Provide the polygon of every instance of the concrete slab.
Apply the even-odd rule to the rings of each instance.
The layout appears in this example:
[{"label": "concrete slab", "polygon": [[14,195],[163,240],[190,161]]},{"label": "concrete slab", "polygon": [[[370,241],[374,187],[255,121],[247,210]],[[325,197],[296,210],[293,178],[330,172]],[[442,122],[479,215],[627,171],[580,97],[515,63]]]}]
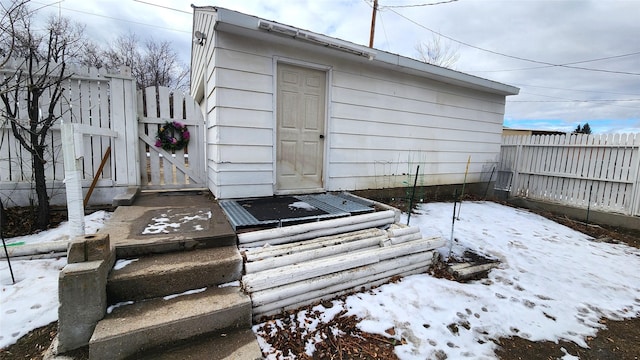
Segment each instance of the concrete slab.
[{"label": "concrete slab", "polygon": [[124,301],[147,299],[178,293],[192,289],[197,289],[240,280],[242,273],[242,258],[236,246],[225,247],[160,254],[142,257],[121,269],[113,269],[109,275],[107,286],[108,299],[111,304]]},{"label": "concrete slab", "polygon": [[140,302],[117,308],[98,323],[89,344],[90,359],[101,360],[112,360],[123,359],[168,343],[174,343],[200,335],[228,329],[241,328],[249,328],[251,324],[251,301],[238,287],[226,287],[224,288],[211,288],[199,293],[181,296],[168,300],[161,298]]},{"label": "concrete slab", "polygon": [[235,233],[222,210],[208,192],[170,192],[168,193],[140,193],[131,206],[121,206],[116,209],[111,219],[100,232],[109,234],[112,242],[117,247],[117,258],[123,258],[155,253],[161,253],[193,249],[236,245]]}]

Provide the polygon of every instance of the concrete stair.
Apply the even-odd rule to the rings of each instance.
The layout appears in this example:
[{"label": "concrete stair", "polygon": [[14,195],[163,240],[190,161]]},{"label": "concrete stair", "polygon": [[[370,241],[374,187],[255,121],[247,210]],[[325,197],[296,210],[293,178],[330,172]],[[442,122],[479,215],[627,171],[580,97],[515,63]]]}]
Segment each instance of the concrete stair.
[{"label": "concrete stair", "polygon": [[112,304],[124,301],[133,301],[163,296],[239,280],[242,274],[242,259],[236,247],[226,247],[177,252],[142,257],[121,269],[112,270],[108,278],[107,287],[108,302]]},{"label": "concrete stair", "polygon": [[89,356],[90,360],[141,359],[262,359],[259,347],[251,330],[252,310],[250,298],[237,286],[218,287],[218,285],[240,280],[242,273],[242,259],[235,245],[147,255],[118,270],[112,270],[107,281],[107,296],[109,304],[133,302],[133,304],[117,306],[98,323],[89,342]]},{"label": "concrete stair", "polygon": [[227,329],[249,328],[251,324],[251,300],[236,287],[208,289],[199,293],[181,296],[168,300],[157,298],[117,308],[98,323],[89,344],[90,359],[102,360],[123,359],[168,343],[174,343],[200,335]]},{"label": "concrete stair", "polygon": [[256,338],[251,329],[240,329],[226,332],[220,332],[212,334],[208,334],[194,338],[193,340],[169,347],[162,347],[157,350],[135,358],[138,360],[198,360],[202,359],[211,360],[262,360],[261,354],[256,351]]}]

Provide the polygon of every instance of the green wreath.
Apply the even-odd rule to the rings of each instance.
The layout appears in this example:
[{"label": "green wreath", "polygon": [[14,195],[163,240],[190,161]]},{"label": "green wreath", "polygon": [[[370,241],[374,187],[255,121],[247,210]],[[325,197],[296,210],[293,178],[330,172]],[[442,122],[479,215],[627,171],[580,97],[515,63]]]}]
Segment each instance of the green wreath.
[{"label": "green wreath", "polygon": [[180,150],[188,146],[190,134],[185,125],[176,121],[171,122],[165,122],[163,126],[159,130],[156,136],[155,146],[163,149],[167,151],[171,151]]}]

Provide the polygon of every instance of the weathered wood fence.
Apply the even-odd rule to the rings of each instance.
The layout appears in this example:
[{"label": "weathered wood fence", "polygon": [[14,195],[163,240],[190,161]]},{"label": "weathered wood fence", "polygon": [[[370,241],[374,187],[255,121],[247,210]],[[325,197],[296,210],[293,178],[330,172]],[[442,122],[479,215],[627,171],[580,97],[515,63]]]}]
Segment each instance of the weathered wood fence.
[{"label": "weathered wood fence", "polygon": [[590,209],[640,216],[640,134],[628,134],[585,135],[581,134],[525,136],[503,136],[496,188],[510,191],[510,195],[555,202],[574,207],[587,208],[590,203]]},{"label": "weathered wood fence", "polygon": [[[62,122],[78,124],[78,129],[93,129],[87,134],[81,135],[83,147],[80,151],[82,166],[82,186],[88,188],[96,174],[102,158],[108,147],[112,149],[110,160],[105,165],[97,183],[92,198],[92,203],[110,203],[112,198],[119,192],[124,192],[129,185],[138,183],[138,173],[127,164],[137,164],[137,150],[131,138],[136,129],[135,84],[126,68],[122,74],[109,74],[105,71],[92,68],[71,67],[68,72],[74,75],[65,81],[63,94],[55,110],[56,115],[60,117],[51,129],[45,146],[46,178],[51,204],[65,204],[64,169],[60,126]],[[0,115],[0,195],[6,206],[28,206],[34,197],[33,178],[30,153],[24,150],[13,135],[10,123],[4,114]],[[11,61],[0,70],[0,81],[10,78],[22,64]],[[18,92],[18,99],[20,106],[18,116],[20,122],[28,123],[25,92]],[[41,108],[46,109],[50,102],[46,92],[42,99]]]},{"label": "weathered wood fence", "polygon": [[[204,174],[204,156],[204,130],[201,112],[189,96],[175,93],[166,88],[146,90],[155,101],[144,101],[144,105],[153,107],[147,114],[139,115],[144,109],[141,92],[136,92],[136,85],[127,67],[119,74],[110,74],[102,69],[71,67],[68,72],[73,75],[65,81],[63,95],[54,111],[59,118],[49,132],[45,153],[47,187],[51,205],[64,205],[66,201],[64,180],[65,176],[62,151],[61,126],[62,122],[73,124],[76,147],[76,154],[81,162],[81,179],[85,194],[96,176],[98,180],[89,202],[95,204],[109,204],[116,195],[123,193],[131,186],[146,188],[166,188],[203,187]],[[35,193],[30,153],[24,150],[13,134],[10,123],[0,105],[0,198],[6,206],[29,206],[35,197]],[[179,121],[188,125],[193,138],[187,149],[171,154],[153,146],[153,141],[158,127],[165,121]],[[10,61],[0,71],[0,81],[10,81],[22,64]],[[18,121],[27,125],[26,92],[19,92],[17,96],[19,105]],[[104,155],[109,147],[112,153],[100,173],[98,171]],[[47,109],[49,104],[49,94],[45,93],[41,102],[41,109]]]}]

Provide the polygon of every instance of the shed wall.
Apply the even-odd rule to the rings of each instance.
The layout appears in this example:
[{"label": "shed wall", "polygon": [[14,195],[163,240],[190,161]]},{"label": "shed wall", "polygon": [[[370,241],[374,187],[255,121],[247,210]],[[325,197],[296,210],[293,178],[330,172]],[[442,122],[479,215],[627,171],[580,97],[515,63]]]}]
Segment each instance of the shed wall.
[{"label": "shed wall", "polygon": [[[329,68],[326,155],[324,182],[327,191],[356,190],[405,186],[409,176],[420,164],[421,185],[463,183],[467,158],[472,155],[467,182],[482,181],[497,159],[500,150],[505,96],[450,85],[402,73],[397,70],[381,67],[363,57],[326,49],[297,40],[265,34],[268,39],[258,40],[240,35],[217,31],[213,42],[215,46],[208,52],[194,55],[212,59],[201,68],[202,59],[195,60],[196,72],[206,73],[205,93],[208,130],[208,172],[210,189],[219,198],[274,195],[275,91],[274,73],[276,61],[289,61]],[[197,13],[195,21],[212,26],[202,15]]]}]

